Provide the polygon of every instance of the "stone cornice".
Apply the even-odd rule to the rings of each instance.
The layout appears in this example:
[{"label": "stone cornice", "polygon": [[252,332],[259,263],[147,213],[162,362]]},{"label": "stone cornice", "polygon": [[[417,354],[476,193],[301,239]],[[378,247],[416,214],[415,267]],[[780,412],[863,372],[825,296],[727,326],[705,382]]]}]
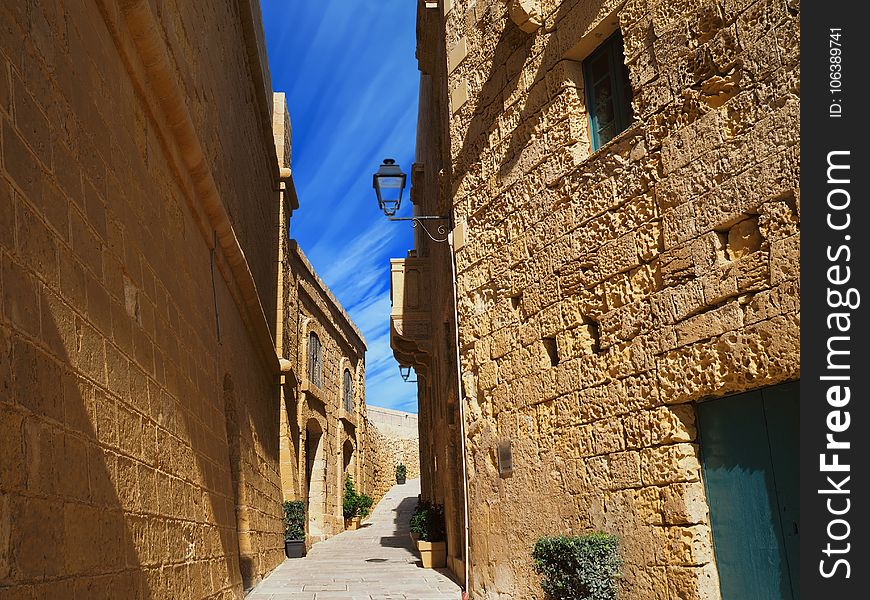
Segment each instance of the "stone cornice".
[{"label": "stone cornice", "polygon": [[295,259],[305,270],[310,279],[316,284],[322,296],[328,300],[331,306],[344,322],[348,329],[356,336],[364,351],[367,347],[365,339],[349,315],[327,286],[315,271],[295,239],[290,239],[288,247],[291,257]]}]

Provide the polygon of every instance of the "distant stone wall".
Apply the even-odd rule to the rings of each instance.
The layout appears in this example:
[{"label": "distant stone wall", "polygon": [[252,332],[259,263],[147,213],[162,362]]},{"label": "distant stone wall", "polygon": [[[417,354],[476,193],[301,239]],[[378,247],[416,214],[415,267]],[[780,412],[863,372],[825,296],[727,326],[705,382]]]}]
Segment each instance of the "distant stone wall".
[{"label": "distant stone wall", "polygon": [[395,464],[404,464],[407,469],[406,477],[409,479],[419,478],[420,474],[419,447],[419,439],[397,438],[387,436],[387,446]]},{"label": "distant stone wall", "polygon": [[419,445],[417,439],[387,436],[380,431],[378,426],[368,419],[366,433],[366,441],[369,454],[366,464],[366,478],[373,491],[370,495],[377,501],[396,483],[395,474],[395,469],[398,464],[403,464],[407,467],[406,479],[412,479],[420,477]]},{"label": "distant stone wall", "polygon": [[418,418],[417,414],[410,413],[371,405],[367,407],[367,414],[370,421],[377,426],[380,431],[386,435],[398,438],[411,438],[416,439],[419,437],[418,426]]},{"label": "distant stone wall", "polygon": [[365,464],[364,479],[366,492],[372,497],[377,504],[395,483],[395,458],[388,438],[382,434],[374,424],[367,422],[366,440],[368,452],[368,459]]},{"label": "distant stone wall", "polygon": [[400,463],[406,466],[408,479],[420,477],[419,437],[418,414],[374,406],[367,406],[367,416],[370,424],[375,426],[384,439],[386,452],[394,466]]}]

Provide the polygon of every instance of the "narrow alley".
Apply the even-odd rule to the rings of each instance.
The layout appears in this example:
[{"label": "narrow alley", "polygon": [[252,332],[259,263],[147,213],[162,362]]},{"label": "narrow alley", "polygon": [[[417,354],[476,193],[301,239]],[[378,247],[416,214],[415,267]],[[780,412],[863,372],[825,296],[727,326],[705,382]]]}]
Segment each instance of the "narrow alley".
[{"label": "narrow alley", "polygon": [[446,575],[447,570],[421,569],[418,558],[412,549],[408,524],[420,491],[420,479],[413,479],[402,485],[394,485],[360,529],[355,531],[346,531],[314,546],[305,558],[287,559],[266,578],[247,596],[247,600],[454,600],[460,599],[461,588]]}]

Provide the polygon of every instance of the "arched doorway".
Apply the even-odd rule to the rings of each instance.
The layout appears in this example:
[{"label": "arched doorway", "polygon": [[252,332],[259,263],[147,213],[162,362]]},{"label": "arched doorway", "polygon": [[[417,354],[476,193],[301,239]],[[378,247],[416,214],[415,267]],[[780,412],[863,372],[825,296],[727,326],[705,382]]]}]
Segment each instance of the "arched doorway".
[{"label": "arched doorway", "polygon": [[317,419],[310,419],[306,426],[306,473],[308,528],[308,536],[318,540],[323,538],[325,529],[326,493],[326,463],[323,440],[323,430]]}]

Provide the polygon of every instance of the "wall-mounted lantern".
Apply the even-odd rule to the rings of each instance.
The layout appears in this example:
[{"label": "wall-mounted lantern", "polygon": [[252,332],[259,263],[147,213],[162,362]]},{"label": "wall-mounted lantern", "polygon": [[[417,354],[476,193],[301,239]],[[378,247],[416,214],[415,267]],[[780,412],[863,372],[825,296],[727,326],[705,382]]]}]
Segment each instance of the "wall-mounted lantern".
[{"label": "wall-mounted lantern", "polygon": [[399,369],[402,379],[406,382],[412,382],[412,383],[417,381],[416,379],[410,380],[410,376],[412,368],[413,367],[404,365],[399,365]]},{"label": "wall-mounted lantern", "polygon": [[400,166],[396,165],[394,159],[386,158],[378,170],[373,176],[373,186],[377,195],[379,206],[386,216],[391,217],[396,214],[400,206],[403,192],[406,184],[406,174],[402,172]]}]

